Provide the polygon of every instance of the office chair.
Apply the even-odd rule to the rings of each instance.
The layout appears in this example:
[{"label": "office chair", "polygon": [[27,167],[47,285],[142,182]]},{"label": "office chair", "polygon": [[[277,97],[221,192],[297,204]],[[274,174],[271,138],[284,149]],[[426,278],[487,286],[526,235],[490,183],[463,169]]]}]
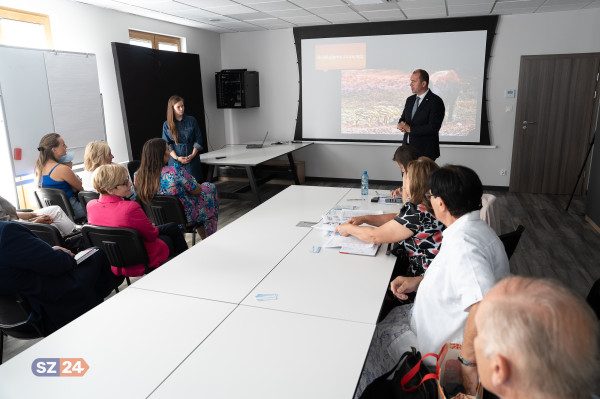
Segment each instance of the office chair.
[{"label": "office chair", "polygon": [[78,194],[78,199],[81,204],[85,214],[86,214],[87,217],[87,203],[94,199],[99,199],[99,193],[92,191],[80,191]]},{"label": "office chair", "polygon": [[85,223],[85,218],[77,219],[76,221],[73,209],[66,194],[63,190],[51,188],[38,188],[35,192],[35,196],[37,201],[40,208],[56,205],[60,206],[61,208],[74,223],[79,224]]},{"label": "office chair", "polygon": [[598,318],[600,320],[600,279],[597,279],[593,285],[587,297],[587,302],[593,310]]},{"label": "office chair", "polygon": [[2,362],[4,336],[6,335],[21,339],[32,339],[44,337],[42,326],[38,321],[34,321],[33,314],[26,299],[17,294],[0,294],[0,365]]},{"label": "office chair", "polygon": [[192,245],[195,245],[197,232],[196,229],[200,224],[188,224],[183,205],[177,196],[157,195],[152,200],[150,204],[147,204],[140,201],[141,206],[148,217],[156,226],[168,223],[173,222],[184,228],[184,233],[192,233]]},{"label": "office chair", "polygon": [[525,229],[525,227],[519,224],[515,231],[500,235],[499,237],[503,244],[504,244],[505,250],[509,259],[511,258]]},{"label": "office chair", "polygon": [[128,170],[131,182],[134,182],[134,175],[138,168],[139,168],[141,161],[137,160],[133,160],[125,163],[125,165]]},{"label": "office chair", "polygon": [[[144,265],[145,275],[153,270],[149,266],[150,261],[141,235],[137,230],[130,228],[107,227],[103,226],[84,225],[81,230],[85,240],[88,242],[89,246],[95,246],[101,248],[108,258],[111,265],[119,269],[122,273],[124,268],[140,264]],[[129,286],[130,282],[129,277],[125,277]]]},{"label": "office chair", "polygon": [[82,249],[84,243],[80,232],[76,231],[66,236],[62,236],[59,230],[54,226],[50,224],[35,223],[20,220],[16,222],[25,226],[38,237],[51,246],[59,246],[70,250],[75,253]]}]

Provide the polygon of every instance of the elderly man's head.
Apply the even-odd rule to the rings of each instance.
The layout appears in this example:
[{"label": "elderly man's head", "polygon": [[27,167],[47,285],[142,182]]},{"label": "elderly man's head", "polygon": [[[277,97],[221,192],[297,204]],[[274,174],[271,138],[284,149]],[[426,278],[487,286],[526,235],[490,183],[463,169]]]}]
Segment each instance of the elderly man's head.
[{"label": "elderly man's head", "polygon": [[476,359],[481,382],[485,388],[503,398],[590,398],[598,373],[598,329],[596,317],[586,303],[563,286],[550,280],[519,277],[510,277],[498,283],[482,300],[475,318],[478,334],[475,340]]}]

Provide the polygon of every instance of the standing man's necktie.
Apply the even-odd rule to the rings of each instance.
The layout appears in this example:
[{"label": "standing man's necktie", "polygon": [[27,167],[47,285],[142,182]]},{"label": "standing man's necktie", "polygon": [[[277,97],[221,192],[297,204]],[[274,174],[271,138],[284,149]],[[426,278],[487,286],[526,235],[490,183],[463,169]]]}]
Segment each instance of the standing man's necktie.
[{"label": "standing man's necktie", "polygon": [[420,97],[418,96],[416,96],[416,100],[413,107],[411,117],[411,119],[415,117],[414,116],[416,112],[419,105]]}]

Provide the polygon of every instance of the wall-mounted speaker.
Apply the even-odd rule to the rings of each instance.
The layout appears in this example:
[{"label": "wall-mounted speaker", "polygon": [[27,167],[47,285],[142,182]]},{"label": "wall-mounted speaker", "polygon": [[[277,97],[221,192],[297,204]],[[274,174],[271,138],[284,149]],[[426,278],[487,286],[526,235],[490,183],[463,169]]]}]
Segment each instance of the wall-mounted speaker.
[{"label": "wall-mounted speaker", "polygon": [[224,70],[215,73],[217,101],[217,108],[248,108],[260,106],[259,89],[259,73],[255,71],[248,71],[245,69],[236,69],[232,70]]}]

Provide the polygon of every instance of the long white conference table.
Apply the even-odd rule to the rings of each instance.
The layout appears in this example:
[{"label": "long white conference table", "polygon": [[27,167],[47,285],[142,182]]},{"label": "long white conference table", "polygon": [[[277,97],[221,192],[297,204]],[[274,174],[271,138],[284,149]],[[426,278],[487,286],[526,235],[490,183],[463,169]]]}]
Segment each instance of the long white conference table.
[{"label": "long white conference table", "polygon": [[253,193],[249,196],[246,192],[247,186],[242,187],[234,192],[218,192],[222,198],[250,198],[257,204],[262,203],[258,188],[259,184],[255,176],[254,170],[257,166],[274,159],[283,156],[287,156],[292,176],[296,185],[300,184],[295,163],[293,157],[293,152],[312,144],[312,142],[295,142],[279,143],[265,142],[262,148],[246,148],[246,144],[233,145],[229,145],[221,149],[201,154],[200,157],[202,163],[208,165],[208,177],[209,181],[213,181],[215,177],[215,171],[218,166],[235,166],[244,168],[248,177],[249,187]]},{"label": "long white conference table", "polygon": [[[375,257],[340,254],[336,248],[324,248],[318,253],[309,252],[313,246],[323,244],[326,239],[321,231],[295,225],[301,221],[317,222],[334,205],[358,205],[362,208],[398,212],[398,205],[377,205],[361,199],[358,189],[292,186],[266,202],[61,329],[0,366],[0,398],[107,398],[321,398],[351,398],[359,378],[395,259],[386,255],[383,245]],[[41,358],[83,358],[90,369],[81,377],[36,376],[33,372],[34,361]],[[257,301],[254,296],[258,294],[278,294],[277,300]]]}]

